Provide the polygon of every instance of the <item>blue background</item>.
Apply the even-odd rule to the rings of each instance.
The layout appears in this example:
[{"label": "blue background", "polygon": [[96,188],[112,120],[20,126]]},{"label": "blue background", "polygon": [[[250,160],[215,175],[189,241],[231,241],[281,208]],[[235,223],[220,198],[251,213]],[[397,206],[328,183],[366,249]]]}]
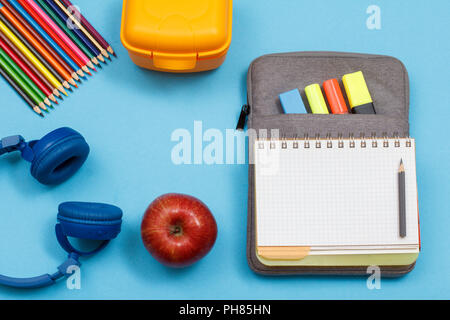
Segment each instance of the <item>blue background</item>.
[{"label": "blue background", "polygon": [[[42,120],[33,114],[4,81],[0,81],[0,136],[19,133],[30,139],[37,138],[59,126],[70,126],[80,131],[88,140],[92,151],[89,159],[79,174],[63,185],[51,188],[39,185],[29,174],[29,165],[15,154],[0,158],[1,217],[0,230],[0,271],[11,276],[31,276],[52,271],[66,257],[56,242],[53,230],[58,203],[69,200],[112,202],[122,207],[125,213],[123,232],[105,251],[85,261],[82,270],[82,289],[71,291],[63,283],[36,291],[23,291],[0,288],[0,299],[287,299],[368,299],[450,298],[450,263],[448,226],[450,222],[449,185],[449,59],[450,2],[445,0],[423,1],[352,1],[239,0],[234,3],[233,41],[226,61],[218,70],[202,74],[178,75],[159,73],[139,69],[130,60],[119,39],[122,2],[118,0],[102,1],[77,0],[88,18],[114,47],[118,57],[84,83]],[[366,278],[334,277],[295,277],[273,278],[257,276],[248,268],[246,259],[247,165],[174,165],[171,161],[171,150],[175,144],[169,139],[173,130],[184,127],[192,132],[194,120],[203,120],[203,129],[216,128],[224,131],[235,126],[241,105],[246,101],[246,73],[251,60],[272,52],[330,50],[392,55],[403,61],[409,71],[411,86],[411,133],[417,140],[417,162],[422,240],[422,251],[414,271],[401,279],[383,279],[381,290],[367,290]],[[149,203],[156,197],[167,192],[187,193],[202,199],[214,213],[219,227],[218,240],[211,253],[198,264],[183,270],[171,270],[160,265],[147,253],[141,243],[139,229],[142,216]],[[382,29],[370,31],[366,26],[366,8],[373,3],[381,7]]]}]

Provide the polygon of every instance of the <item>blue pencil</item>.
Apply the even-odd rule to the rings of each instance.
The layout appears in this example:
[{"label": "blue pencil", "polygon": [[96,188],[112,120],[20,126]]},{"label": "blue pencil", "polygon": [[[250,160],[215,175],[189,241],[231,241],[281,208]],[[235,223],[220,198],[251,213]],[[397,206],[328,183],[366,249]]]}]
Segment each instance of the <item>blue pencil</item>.
[{"label": "blue pencil", "polygon": [[[75,26],[75,27],[70,29],[73,31],[77,37],[87,48],[91,53],[97,57],[100,61],[105,62],[101,53],[95,45],[86,37],[82,31]],[[67,16],[56,4],[56,3],[51,0],[43,0],[52,10],[62,21],[67,21],[68,17]]]},{"label": "blue pencil", "polygon": [[83,72],[79,67],[56,43],[40,26],[26,11],[16,0],[9,0],[9,2],[14,9],[33,27],[50,46],[66,61],[69,66],[81,76],[85,76]]}]

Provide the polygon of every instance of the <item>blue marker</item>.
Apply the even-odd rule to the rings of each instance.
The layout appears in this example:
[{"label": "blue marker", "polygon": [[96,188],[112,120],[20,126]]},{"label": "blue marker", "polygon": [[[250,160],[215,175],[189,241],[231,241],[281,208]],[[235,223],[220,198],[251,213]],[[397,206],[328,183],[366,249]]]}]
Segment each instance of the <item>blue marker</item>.
[{"label": "blue marker", "polygon": [[291,114],[306,113],[306,109],[303,102],[298,89],[295,89],[290,91],[283,93],[279,95],[280,101],[285,113],[287,114]]},{"label": "blue marker", "polygon": [[54,41],[40,26],[26,11],[16,0],[9,0],[9,2],[14,9],[21,15],[41,36],[67,63],[75,72],[78,72],[81,68],[66,54],[64,50],[57,45]]}]

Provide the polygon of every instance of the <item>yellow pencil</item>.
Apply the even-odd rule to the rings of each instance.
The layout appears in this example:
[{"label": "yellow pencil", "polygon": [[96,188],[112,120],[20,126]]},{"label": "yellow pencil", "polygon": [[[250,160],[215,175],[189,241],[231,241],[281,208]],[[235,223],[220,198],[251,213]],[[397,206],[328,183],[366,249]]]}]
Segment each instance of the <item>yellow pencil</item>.
[{"label": "yellow pencil", "polygon": [[64,94],[67,95],[66,91],[64,89],[63,84],[58,81],[53,75],[37,58],[14,34],[1,20],[0,23],[0,30],[5,36],[9,38],[12,43],[26,56],[29,60],[42,74],[51,84]]}]

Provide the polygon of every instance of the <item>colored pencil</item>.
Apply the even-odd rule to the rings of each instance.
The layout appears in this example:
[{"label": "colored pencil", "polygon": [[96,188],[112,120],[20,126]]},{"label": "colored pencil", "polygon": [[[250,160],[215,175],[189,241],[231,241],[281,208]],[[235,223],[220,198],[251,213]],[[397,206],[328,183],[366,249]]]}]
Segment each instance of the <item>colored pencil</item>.
[{"label": "colored pencil", "polygon": [[[20,33],[23,37],[27,39],[31,46],[38,52],[41,57],[51,65],[51,67],[67,81],[74,85],[75,83],[71,73],[66,70],[66,68],[53,58],[53,55],[45,48],[41,44],[25,27],[20,21],[16,19],[14,15],[5,7],[0,8],[0,14],[4,16]],[[77,73],[73,72],[75,75]]]},{"label": "colored pencil", "polygon": [[54,41],[45,31],[17,1],[18,0],[0,0],[0,2],[6,6],[18,19],[22,18],[29,26],[28,30],[32,33],[31,29],[43,39],[42,44],[46,44],[52,48],[55,52],[57,56],[62,58],[68,65],[68,66],[80,76],[85,77],[84,73],[80,66]]},{"label": "colored pencil", "polygon": [[[46,51],[48,55],[60,65],[66,72],[72,76],[75,80],[80,81],[78,75],[61,56],[56,53],[55,51],[41,36],[13,7],[7,0],[0,0],[4,7],[0,9],[5,13],[5,15],[11,23],[19,25],[29,34],[33,40],[33,46],[38,47],[34,43],[38,42],[40,47],[42,47],[41,51]],[[12,21],[18,21],[16,23]]]},{"label": "colored pencil", "polygon": [[64,4],[68,11],[73,11],[77,17],[79,17],[83,26],[87,29],[94,38],[100,43],[102,47],[108,51],[113,55],[116,56],[116,55],[110,44],[104,39],[101,35],[89,22],[69,0],[61,0]]},{"label": "colored pencil", "polygon": [[83,26],[78,20],[78,19],[73,16],[59,0],[54,0],[54,1],[61,9],[72,21],[89,39],[100,51],[106,58],[110,58],[108,53],[94,38]]},{"label": "colored pencil", "polygon": [[34,39],[33,42],[37,42],[39,44],[34,45],[36,48],[38,46],[42,47],[41,51],[46,51],[49,56],[54,60],[73,78],[78,81],[80,81],[78,74],[68,64],[62,57],[57,54],[54,50],[39,34],[36,30],[31,27],[28,23],[11,5],[7,0],[0,0],[0,3],[7,4],[4,8],[0,9],[4,12],[8,19],[13,23],[13,20],[17,21],[17,24],[20,24],[27,33],[31,35],[30,38]]},{"label": "colored pencil", "polygon": [[[71,59],[86,73],[90,74],[89,70],[85,63],[76,55],[72,51],[70,47],[61,39],[57,35],[52,28],[47,25],[40,17],[39,15],[28,6],[26,4],[23,0],[18,0],[20,4],[23,8],[39,25],[44,31],[44,33],[49,35],[52,40],[56,42]],[[15,0],[10,0],[13,1]]]},{"label": "colored pencil", "polygon": [[34,103],[34,104],[39,106],[40,108],[45,110],[46,108],[44,104],[40,99],[38,95],[30,88],[18,74],[14,72],[13,68],[4,60],[4,55],[6,55],[2,49],[0,49],[0,68],[4,70],[13,80],[30,98]]},{"label": "colored pencil", "polygon": [[36,85],[49,99],[56,103],[58,103],[52,92],[38,77],[20,58],[19,56],[15,54],[13,50],[1,39],[0,40],[0,48],[4,50],[9,57],[20,67],[23,71]]},{"label": "colored pencil", "polygon": [[12,78],[1,68],[0,69],[0,75],[4,77],[5,79],[9,84],[24,100],[30,107],[33,111],[42,117],[43,117],[43,114],[39,107],[34,104],[34,103],[26,93],[22,90],[20,86],[16,84]]},{"label": "colored pencil", "polygon": [[50,35],[55,41],[59,42],[60,46],[63,42],[68,50],[65,52],[72,54],[72,58],[78,58],[79,61],[95,71],[96,70],[94,66],[87,56],[81,51],[55,23],[39,6],[35,1],[31,0],[18,0],[21,5],[31,14]]},{"label": "colored pencil", "polygon": [[[3,14],[3,10],[0,10],[0,21],[4,23],[9,29],[23,44],[39,61],[44,67],[48,69],[51,74],[65,87],[69,89],[70,87],[68,83],[53,67],[30,43],[6,18]],[[69,77],[74,85],[75,83],[74,81],[69,74]]]},{"label": "colored pencil", "polygon": [[19,49],[41,72],[56,88],[64,94],[67,95],[62,84],[57,80],[45,66],[41,64],[41,63],[27,48],[12,32],[1,20],[0,22],[0,31],[8,37]]},{"label": "colored pencil", "polygon": [[19,65],[14,62],[10,56],[8,56],[6,52],[2,49],[0,51],[0,56],[11,68],[13,72],[17,74],[28,87],[35,93],[38,98],[38,102],[43,102],[49,106],[51,106],[51,103],[47,96],[40,90],[37,86],[25,73],[20,67]]},{"label": "colored pencil", "polygon": [[[81,30],[75,27],[76,28],[67,28],[75,37],[75,38],[79,39],[92,55],[96,56],[97,59],[104,63],[106,63],[101,53],[95,45],[91,42],[89,40],[83,33]],[[67,17],[63,11],[56,4],[56,3],[50,0],[38,0],[41,1],[45,1],[52,10],[59,18],[62,22],[63,21],[65,26],[67,26]]]},{"label": "colored pencil", "polygon": [[28,59],[4,34],[0,32],[0,40],[2,40],[11,50],[15,55],[19,57],[28,68],[33,71],[35,75],[39,78],[41,82],[45,84],[45,85],[48,89],[52,90],[53,94],[59,98],[61,98],[61,96],[57,88],[55,88],[49,80],[43,76],[43,75]]},{"label": "colored pencil", "polygon": [[[37,2],[42,8],[65,33],[83,52],[94,64],[99,65],[99,63],[97,59],[79,38],[75,34],[73,31],[68,28],[64,20],[62,20],[51,6],[49,6],[47,2],[42,0],[36,0]],[[53,4],[55,3],[50,3]]]}]

